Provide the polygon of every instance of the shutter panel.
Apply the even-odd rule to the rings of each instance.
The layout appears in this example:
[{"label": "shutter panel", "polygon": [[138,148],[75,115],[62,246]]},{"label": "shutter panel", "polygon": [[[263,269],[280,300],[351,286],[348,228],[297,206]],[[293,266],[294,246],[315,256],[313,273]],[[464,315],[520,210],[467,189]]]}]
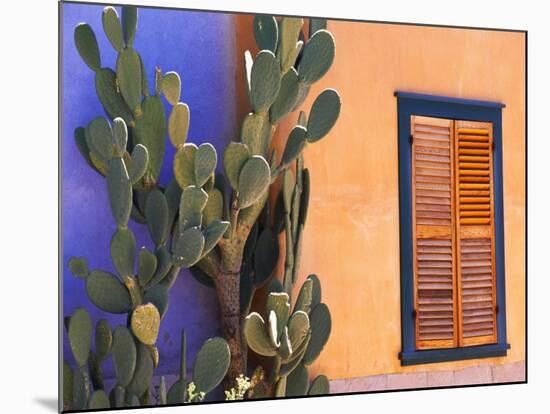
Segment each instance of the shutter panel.
[{"label": "shutter panel", "polygon": [[411,129],[413,138],[412,149],[412,178],[414,281],[415,321],[416,349],[449,348],[458,346],[456,297],[455,259],[454,250],[455,238],[454,223],[455,219],[454,204],[454,177],[452,143],[453,130],[452,121],[434,118],[411,116]]},{"label": "shutter panel", "polygon": [[455,121],[455,173],[457,177],[457,184],[455,188],[457,202],[456,215],[457,237],[457,265],[458,307],[460,316],[459,333],[459,346],[466,346],[496,343],[496,311],[494,230],[492,136],[492,124],[466,121]]}]

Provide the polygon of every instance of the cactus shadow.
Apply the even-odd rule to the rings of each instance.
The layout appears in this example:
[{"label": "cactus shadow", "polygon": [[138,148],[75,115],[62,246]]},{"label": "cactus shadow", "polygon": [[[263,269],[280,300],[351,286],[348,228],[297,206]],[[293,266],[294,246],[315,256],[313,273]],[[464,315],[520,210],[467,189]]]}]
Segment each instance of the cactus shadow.
[{"label": "cactus shadow", "polygon": [[39,397],[34,399],[34,402],[39,405],[53,412],[58,412],[58,402],[57,398],[47,398]]}]

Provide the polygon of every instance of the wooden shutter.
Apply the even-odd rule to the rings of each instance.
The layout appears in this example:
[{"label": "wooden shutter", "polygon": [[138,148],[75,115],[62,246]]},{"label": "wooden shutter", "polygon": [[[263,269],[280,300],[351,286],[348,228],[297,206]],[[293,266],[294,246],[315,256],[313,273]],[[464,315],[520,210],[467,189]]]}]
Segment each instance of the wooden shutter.
[{"label": "wooden shutter", "polygon": [[447,348],[458,346],[457,324],[455,262],[454,200],[453,138],[453,121],[443,119],[411,116],[412,146],[412,180],[414,279],[415,323],[416,349]]},{"label": "wooden shutter", "polygon": [[486,123],[463,121],[454,121],[455,159],[455,173],[457,177],[457,184],[455,188],[457,202],[456,215],[457,237],[457,274],[459,318],[459,346],[466,346],[493,343],[497,343],[496,313],[495,266],[493,177],[492,140],[492,124]]}]

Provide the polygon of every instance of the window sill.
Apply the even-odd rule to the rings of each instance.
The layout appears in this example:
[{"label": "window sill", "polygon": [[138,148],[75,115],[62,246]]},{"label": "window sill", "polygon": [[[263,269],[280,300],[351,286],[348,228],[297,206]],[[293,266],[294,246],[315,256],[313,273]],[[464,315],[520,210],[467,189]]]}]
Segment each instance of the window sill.
[{"label": "window sill", "polygon": [[489,345],[485,345],[460,348],[439,349],[407,352],[400,352],[399,357],[403,366],[452,361],[493,357],[506,356],[507,352],[510,348],[510,344],[493,344]]}]

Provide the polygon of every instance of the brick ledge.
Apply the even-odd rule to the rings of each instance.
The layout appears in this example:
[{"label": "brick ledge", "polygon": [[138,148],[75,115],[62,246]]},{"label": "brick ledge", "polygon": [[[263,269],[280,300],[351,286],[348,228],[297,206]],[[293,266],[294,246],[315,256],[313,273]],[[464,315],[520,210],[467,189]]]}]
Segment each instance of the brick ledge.
[{"label": "brick ledge", "polygon": [[431,371],[377,375],[335,380],[330,381],[332,393],[366,392],[370,391],[397,390],[465,385],[482,384],[487,384],[525,381],[525,361],[504,364],[486,364],[454,370],[440,371]]}]

